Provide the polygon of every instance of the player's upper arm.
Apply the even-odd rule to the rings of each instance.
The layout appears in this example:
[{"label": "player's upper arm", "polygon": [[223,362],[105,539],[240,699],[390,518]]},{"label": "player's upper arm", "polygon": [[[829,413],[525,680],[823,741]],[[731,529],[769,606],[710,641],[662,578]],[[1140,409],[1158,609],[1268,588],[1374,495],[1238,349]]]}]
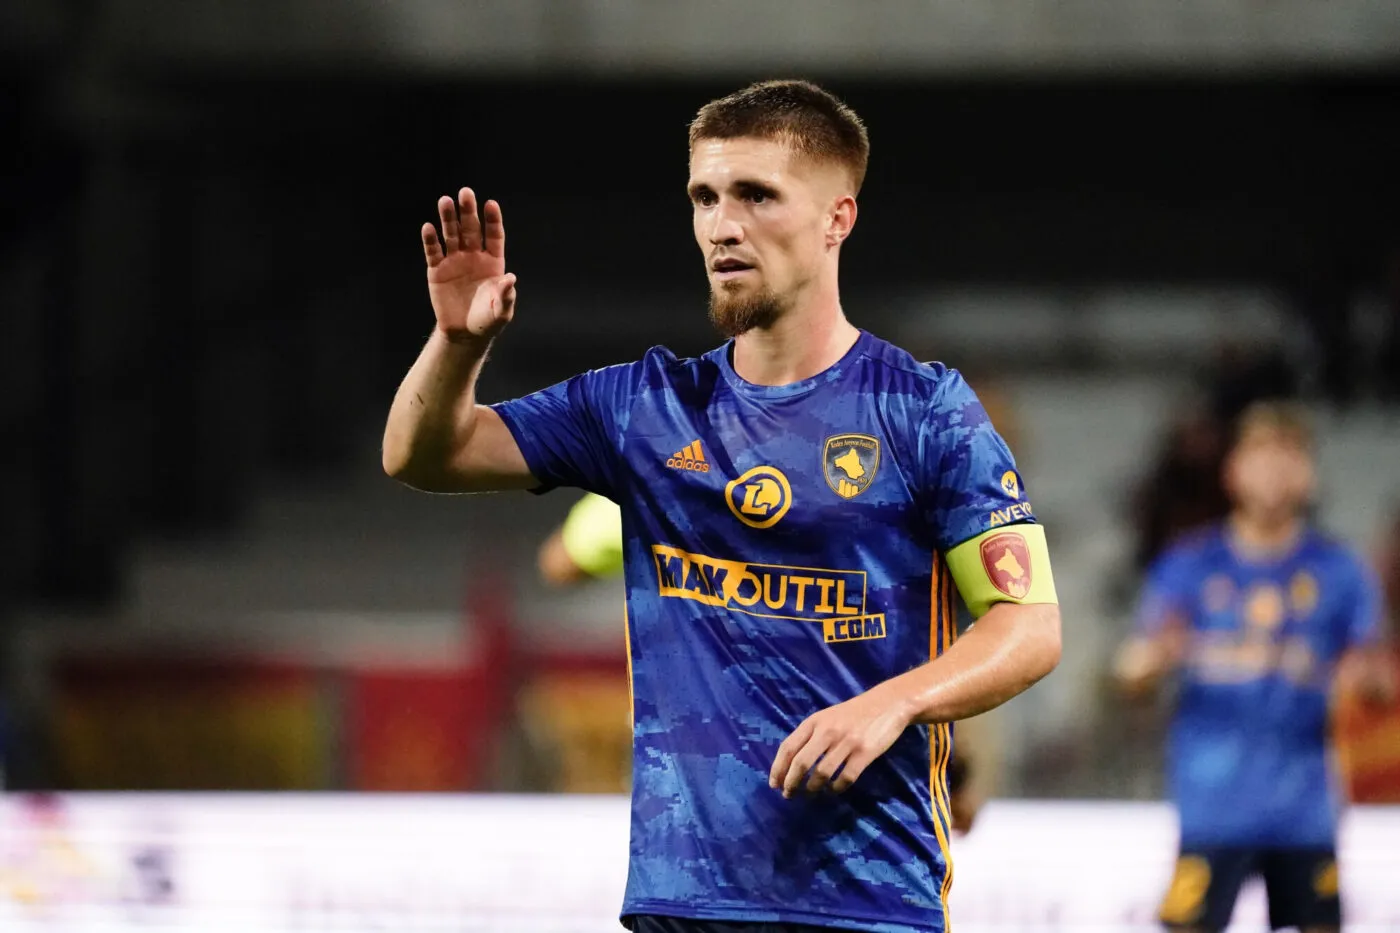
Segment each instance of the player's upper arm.
[{"label": "player's upper arm", "polygon": [[1190,601],[1197,587],[1194,557],[1188,550],[1172,550],[1162,557],[1151,567],[1140,599],[1132,634],[1116,652],[1113,662],[1113,674],[1120,688],[1131,698],[1150,695],[1155,685],[1185,659],[1189,639]]},{"label": "player's upper arm", "polygon": [[516,441],[497,413],[487,406],[477,405],[474,415],[474,424],[469,442],[456,451],[441,474],[433,477],[405,476],[404,480],[414,486],[438,492],[477,492],[531,488],[538,485]]},{"label": "player's upper arm", "polygon": [[1336,685],[1341,695],[1358,697],[1364,702],[1373,702],[1388,705],[1394,702],[1398,688],[1392,659],[1386,644],[1383,622],[1383,598],[1379,580],[1368,565],[1354,555],[1347,554],[1347,571],[1341,577],[1348,585],[1347,598],[1336,603],[1343,609],[1339,623],[1342,628],[1342,654],[1336,672]]},{"label": "player's upper arm", "polygon": [[473,414],[473,426],[464,443],[456,438],[449,442],[456,445],[444,454],[417,456],[408,461],[393,459],[385,452],[384,471],[404,484],[424,491],[444,493],[466,493],[529,488],[538,485],[515,440],[496,413],[486,406],[477,405]]},{"label": "player's upper arm", "polygon": [[1168,629],[1186,624],[1190,616],[1190,602],[1196,587],[1195,561],[1190,550],[1179,548],[1170,550],[1156,560],[1149,569],[1140,595],[1134,622],[1134,633],[1137,638],[1152,638]]},{"label": "player's upper arm", "polygon": [[1345,627],[1345,645],[1350,649],[1374,647],[1382,641],[1383,627],[1383,600],[1379,581],[1367,563],[1349,553],[1351,597],[1342,604],[1346,607],[1343,623]]},{"label": "player's upper arm", "polygon": [[1057,602],[1044,530],[1038,525],[1013,458],[974,392],[954,369],[943,374],[920,427],[918,459],[927,520],[935,532],[935,545],[943,553],[958,591],[975,617],[983,616],[995,603],[1041,604]]}]

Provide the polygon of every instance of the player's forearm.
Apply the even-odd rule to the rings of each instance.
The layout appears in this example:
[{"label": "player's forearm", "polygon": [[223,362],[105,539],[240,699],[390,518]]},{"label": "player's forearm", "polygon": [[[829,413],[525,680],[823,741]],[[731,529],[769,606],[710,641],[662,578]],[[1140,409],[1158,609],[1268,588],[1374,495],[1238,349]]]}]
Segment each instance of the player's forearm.
[{"label": "player's forearm", "polygon": [[1130,699],[1138,699],[1151,696],[1175,668],[1174,653],[1166,635],[1160,634],[1154,637],[1133,637],[1121,647],[1114,660],[1113,676],[1119,690]]},{"label": "player's forearm", "polygon": [[1343,693],[1361,697],[1368,703],[1379,706],[1389,706],[1394,704],[1400,691],[1400,684],[1397,684],[1392,660],[1387,649],[1378,645],[1349,651],[1343,657],[1337,672],[1338,686]]},{"label": "player's forearm", "polygon": [[430,490],[443,487],[453,458],[469,442],[476,419],[475,385],[486,356],[487,344],[452,342],[435,329],[395,395],[386,424],[383,442],[383,467],[388,474],[411,485]]},{"label": "player's forearm", "polygon": [[922,723],[948,722],[968,718],[994,708],[1028,689],[1058,665],[1061,647],[1059,606],[1051,604],[1022,605],[1002,603],[993,606],[969,631],[934,661],[886,682],[884,687],[891,690],[896,701],[905,705],[911,722]]},{"label": "player's forearm", "polygon": [[590,575],[582,569],[569,553],[561,531],[556,530],[546,540],[539,549],[537,560],[540,575],[546,583],[552,586],[561,587],[577,585],[590,579]]}]

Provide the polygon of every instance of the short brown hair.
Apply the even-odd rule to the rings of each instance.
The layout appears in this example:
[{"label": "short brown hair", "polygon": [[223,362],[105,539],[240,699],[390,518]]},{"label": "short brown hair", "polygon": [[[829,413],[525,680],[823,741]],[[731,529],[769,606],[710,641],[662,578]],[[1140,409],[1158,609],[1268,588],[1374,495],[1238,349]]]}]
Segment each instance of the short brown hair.
[{"label": "short brown hair", "polygon": [[1307,451],[1313,450],[1314,437],[1311,419],[1305,409],[1297,403],[1286,401],[1260,401],[1252,404],[1242,412],[1236,422],[1235,439],[1237,445],[1248,436],[1258,433],[1270,433]]},{"label": "short brown hair", "polygon": [[854,192],[858,193],[865,175],[869,156],[869,141],[865,125],[851,108],[829,92],[811,82],[800,80],[773,80],[756,83],[701,107],[689,128],[689,143],[692,151],[699,140],[750,137],[784,142],[803,155],[840,164],[849,171]]}]

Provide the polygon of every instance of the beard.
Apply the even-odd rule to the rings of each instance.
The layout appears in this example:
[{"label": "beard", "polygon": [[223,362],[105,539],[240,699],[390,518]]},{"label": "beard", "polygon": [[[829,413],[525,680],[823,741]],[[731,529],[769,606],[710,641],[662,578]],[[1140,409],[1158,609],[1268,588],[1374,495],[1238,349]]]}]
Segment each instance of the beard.
[{"label": "beard", "polygon": [[736,337],[753,329],[770,327],[779,320],[787,308],[787,302],[768,288],[764,287],[753,293],[732,293],[722,289],[711,289],[709,315],[711,322],[722,335],[728,338]]}]

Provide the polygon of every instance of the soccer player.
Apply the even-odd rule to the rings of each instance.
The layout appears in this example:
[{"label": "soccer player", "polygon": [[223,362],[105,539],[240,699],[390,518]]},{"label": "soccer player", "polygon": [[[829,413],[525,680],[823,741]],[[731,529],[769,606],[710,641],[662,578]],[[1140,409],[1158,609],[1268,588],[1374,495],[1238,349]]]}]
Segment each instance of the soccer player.
[{"label": "soccer player", "polygon": [[1180,817],[1180,858],[1160,915],[1167,928],[1218,932],[1228,925],[1241,883],[1250,875],[1261,874],[1267,887],[1271,926],[1314,933],[1339,929],[1341,912],[1335,849],[1338,801],[1328,756],[1328,697],[1335,675],[1365,685],[1379,697],[1389,690],[1376,656],[1379,593],[1368,569],[1352,552],[1311,526],[1306,515],[1315,483],[1309,427],[1300,411],[1281,403],[1260,403],[1243,413],[1222,473],[1233,511],[1222,525],[1188,538],[1165,552],[1149,574],[1136,635],[1125,644],[1117,660],[1117,678],[1130,695],[1142,696],[1171,672],[1180,672],[1179,691],[1170,742],[1170,786]]},{"label": "soccer player", "polygon": [[[623,921],[636,932],[843,929],[896,933],[945,930],[950,873],[947,777],[954,721],[993,708],[1028,688],[1059,662],[1060,624],[1047,550],[1011,455],[957,371],[924,363],[847,321],[837,288],[840,247],[853,228],[868,154],[867,132],[853,110],[811,83],[759,83],[702,107],[691,125],[688,196],[710,288],[710,317],[727,341],[698,359],[680,359],[658,347],[638,361],[590,371],[525,397],[489,406],[477,405],[474,385],[490,345],[516,311],[516,278],[505,271],[502,209],[488,200],[480,222],[472,190],[438,201],[441,230],[422,228],[436,327],[395,397],[384,432],[386,472],[420,489],[457,492],[573,486],[620,502],[635,726],[631,844]],[[955,616],[964,606],[977,621],[954,643]]]}]

